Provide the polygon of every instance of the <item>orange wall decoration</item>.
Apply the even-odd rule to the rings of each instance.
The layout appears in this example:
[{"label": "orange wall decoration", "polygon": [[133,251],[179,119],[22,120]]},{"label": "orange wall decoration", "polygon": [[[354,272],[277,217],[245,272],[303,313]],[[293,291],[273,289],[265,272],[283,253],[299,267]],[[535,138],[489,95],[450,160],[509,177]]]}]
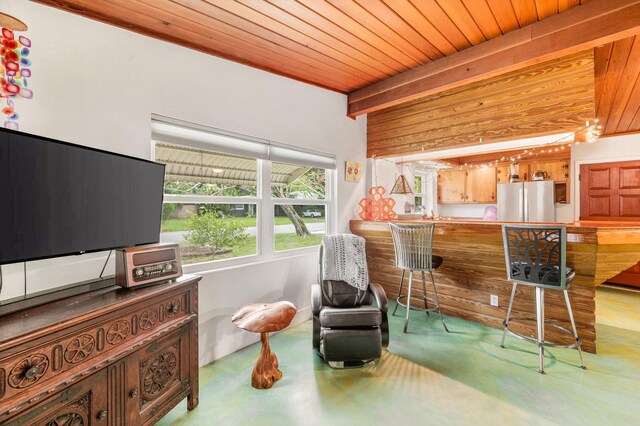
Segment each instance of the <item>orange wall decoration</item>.
[{"label": "orange wall decoration", "polygon": [[384,198],[383,196],[386,191],[383,186],[371,187],[369,191],[371,197],[362,199],[359,203],[362,211],[358,214],[362,220],[366,220],[383,221],[393,219],[397,219],[397,214],[392,210],[395,205],[395,201],[391,198]]}]

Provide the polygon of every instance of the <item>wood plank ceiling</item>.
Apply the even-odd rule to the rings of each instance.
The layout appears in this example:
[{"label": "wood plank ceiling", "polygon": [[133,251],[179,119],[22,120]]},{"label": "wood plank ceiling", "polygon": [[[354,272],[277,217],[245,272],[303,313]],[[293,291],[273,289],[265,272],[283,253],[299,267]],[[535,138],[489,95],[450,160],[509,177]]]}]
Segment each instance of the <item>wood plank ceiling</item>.
[{"label": "wood plank ceiling", "polygon": [[[590,0],[100,0],[34,0],[38,2],[114,25],[338,92],[354,94],[370,88],[374,84],[481,44],[584,4]],[[633,36],[595,48],[595,98],[596,112],[606,135],[640,131],[640,36]],[[618,4],[622,1],[606,0]]]},{"label": "wood plank ceiling", "polygon": [[494,38],[578,6],[588,0],[258,0],[36,0],[36,1],[128,29],[339,92],[348,93]]},{"label": "wood plank ceiling", "polygon": [[596,114],[602,126],[603,135],[609,135],[640,132],[640,36],[633,36],[611,43],[595,49],[594,65],[595,69],[595,96]]}]

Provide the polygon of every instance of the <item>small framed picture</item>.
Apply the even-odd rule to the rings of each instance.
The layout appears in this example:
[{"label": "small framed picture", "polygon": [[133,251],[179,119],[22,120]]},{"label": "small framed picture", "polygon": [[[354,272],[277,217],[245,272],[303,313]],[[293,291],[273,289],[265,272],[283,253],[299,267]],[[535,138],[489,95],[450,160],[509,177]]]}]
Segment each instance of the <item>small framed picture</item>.
[{"label": "small framed picture", "polygon": [[360,181],[362,172],[362,168],[361,163],[357,162],[347,161],[345,163],[345,181],[352,182],[356,182],[356,183]]}]

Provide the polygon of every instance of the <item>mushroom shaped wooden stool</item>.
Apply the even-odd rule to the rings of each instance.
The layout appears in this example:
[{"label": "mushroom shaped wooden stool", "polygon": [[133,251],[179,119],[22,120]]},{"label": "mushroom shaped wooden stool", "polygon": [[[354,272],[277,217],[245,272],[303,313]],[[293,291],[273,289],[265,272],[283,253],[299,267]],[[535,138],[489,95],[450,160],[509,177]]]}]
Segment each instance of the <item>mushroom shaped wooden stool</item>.
[{"label": "mushroom shaped wooden stool", "polygon": [[261,339],[262,347],[257,361],[252,373],[251,383],[254,388],[261,389],[268,389],[277,381],[282,378],[282,372],[278,368],[278,361],[276,355],[270,351],[269,339],[268,332],[278,331],[283,329],[288,326],[298,310],[292,303],[285,301],[280,302],[252,304],[239,309],[232,317],[232,322],[242,329],[252,332],[261,333]]}]

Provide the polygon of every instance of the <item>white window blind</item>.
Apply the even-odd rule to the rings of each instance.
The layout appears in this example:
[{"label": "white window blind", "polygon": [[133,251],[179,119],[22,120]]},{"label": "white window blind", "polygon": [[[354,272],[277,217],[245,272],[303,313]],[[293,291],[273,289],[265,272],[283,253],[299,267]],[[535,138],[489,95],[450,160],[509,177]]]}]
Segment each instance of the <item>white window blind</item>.
[{"label": "white window blind", "polygon": [[335,157],[296,149],[289,147],[271,144],[269,148],[269,158],[271,161],[292,164],[329,169],[337,169],[337,162]]},{"label": "white window blind", "polygon": [[154,117],[151,126],[153,141],[186,146],[198,149],[215,151],[223,153],[279,162],[328,169],[337,169],[337,162],[335,156],[316,152],[252,137],[228,132],[222,130],[166,118],[159,119]]}]

